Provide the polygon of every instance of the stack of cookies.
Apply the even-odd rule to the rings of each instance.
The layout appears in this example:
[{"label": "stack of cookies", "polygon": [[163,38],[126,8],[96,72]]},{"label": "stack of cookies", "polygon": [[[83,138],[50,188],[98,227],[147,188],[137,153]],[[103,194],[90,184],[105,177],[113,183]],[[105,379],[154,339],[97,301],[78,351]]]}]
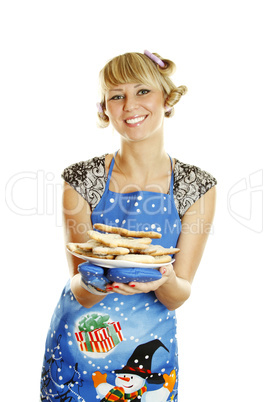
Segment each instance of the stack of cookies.
[{"label": "stack of cookies", "polygon": [[94,229],[88,231],[89,239],[86,243],[68,243],[67,247],[69,251],[82,256],[105,259],[112,259],[143,263],[161,264],[170,262],[172,258],[171,256],[179,252],[179,248],[165,248],[159,245],[152,245],[152,239],[157,239],[161,238],[161,234],[157,232],[133,231],[128,230],[124,228],[110,226],[98,223],[94,225]]}]

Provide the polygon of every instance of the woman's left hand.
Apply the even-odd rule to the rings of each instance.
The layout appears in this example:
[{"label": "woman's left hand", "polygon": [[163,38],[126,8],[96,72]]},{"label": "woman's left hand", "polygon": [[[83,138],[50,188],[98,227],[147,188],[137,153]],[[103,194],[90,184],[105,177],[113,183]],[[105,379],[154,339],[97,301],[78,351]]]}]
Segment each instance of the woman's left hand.
[{"label": "woman's left hand", "polygon": [[153,291],[155,291],[166,282],[170,281],[176,277],[172,264],[169,264],[158,269],[162,273],[162,278],[158,280],[149,282],[130,282],[127,284],[115,282],[112,284],[107,285],[106,290],[110,292],[112,291],[124,295],[131,295],[141,293],[147,293]]}]

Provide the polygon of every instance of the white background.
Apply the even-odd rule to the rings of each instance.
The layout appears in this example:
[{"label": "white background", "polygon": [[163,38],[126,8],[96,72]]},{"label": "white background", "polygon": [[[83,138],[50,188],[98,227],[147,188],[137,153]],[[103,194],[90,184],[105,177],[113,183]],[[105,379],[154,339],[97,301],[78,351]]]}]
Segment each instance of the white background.
[{"label": "white background", "polygon": [[177,67],[174,82],[188,86],[189,91],[176,107],[175,117],[166,121],[166,149],[173,156],[187,163],[192,163],[214,174],[218,181],[217,210],[214,227],[194,283],[191,298],[178,310],[180,359],[180,402],[238,402],[267,401],[268,328],[267,323],[267,216],[264,207],[267,197],[267,167],[265,138],[267,134],[267,22],[265,1],[228,0],[220,2],[210,0],[162,1],[61,1],[17,1],[9,0],[1,4],[0,14],[1,46],[1,186],[7,198],[2,197],[1,242],[2,246],[1,313],[1,382],[7,393],[5,400],[16,401],[23,396],[26,401],[37,401],[45,338],[53,310],[68,276],[61,225],[61,171],[69,164],[118,149],[117,133],[96,128],[97,73],[110,58],[124,52],[149,50],[176,61]]}]

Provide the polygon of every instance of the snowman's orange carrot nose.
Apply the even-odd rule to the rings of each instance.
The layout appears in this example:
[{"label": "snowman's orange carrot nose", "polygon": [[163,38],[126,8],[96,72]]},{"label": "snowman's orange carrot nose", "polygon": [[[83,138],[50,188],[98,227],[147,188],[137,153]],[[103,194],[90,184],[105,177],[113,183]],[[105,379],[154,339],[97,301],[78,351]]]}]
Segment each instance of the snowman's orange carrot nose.
[{"label": "snowman's orange carrot nose", "polygon": [[130,378],[126,377],[118,377],[118,378],[127,382],[131,381],[130,380]]}]

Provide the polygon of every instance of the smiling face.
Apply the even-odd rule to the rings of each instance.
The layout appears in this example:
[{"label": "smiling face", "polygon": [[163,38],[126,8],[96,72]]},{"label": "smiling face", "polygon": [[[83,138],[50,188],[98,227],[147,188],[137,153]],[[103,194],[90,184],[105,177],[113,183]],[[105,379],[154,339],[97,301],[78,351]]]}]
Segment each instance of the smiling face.
[{"label": "smiling face", "polygon": [[125,140],[134,141],[140,141],[153,135],[163,135],[163,125],[165,109],[164,106],[164,95],[162,91],[149,85],[130,83],[126,84],[120,84],[109,89],[106,94],[106,100],[105,104],[106,110],[105,112],[109,117],[111,123],[115,129]]},{"label": "smiling face", "polygon": [[116,376],[115,385],[119,387],[123,387],[125,392],[126,393],[130,393],[135,392],[141,389],[145,384],[145,379],[137,375],[133,374],[121,374]]}]

